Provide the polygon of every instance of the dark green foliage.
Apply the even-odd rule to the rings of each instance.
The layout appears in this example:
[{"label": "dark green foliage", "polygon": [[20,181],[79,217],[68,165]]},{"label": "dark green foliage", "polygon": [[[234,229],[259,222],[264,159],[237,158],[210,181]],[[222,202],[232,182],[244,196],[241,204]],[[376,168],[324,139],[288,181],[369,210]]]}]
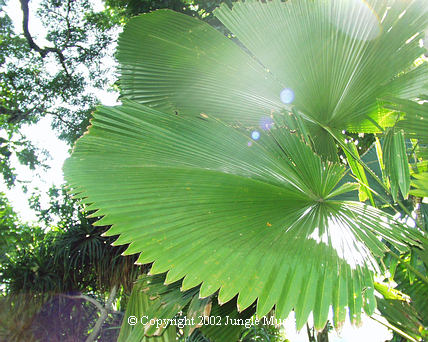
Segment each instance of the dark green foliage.
[{"label": "dark green foliage", "polygon": [[159,1],[149,0],[106,0],[105,2],[110,8],[118,10],[125,18],[128,18],[142,13],[146,13],[154,10],[167,8],[179,12],[192,15],[196,15],[198,10],[191,8],[192,2],[185,1],[179,0],[163,0]]},{"label": "dark green foliage", "polygon": [[0,277],[2,273],[2,263],[9,258],[13,258],[19,253],[25,250],[32,250],[37,248],[44,235],[43,231],[38,227],[34,227],[20,222],[17,215],[8,201],[4,193],[0,193]]},{"label": "dark green foliage", "polygon": [[50,203],[47,209],[43,209],[40,203],[40,194],[32,196],[32,207],[37,211],[41,223],[52,228],[45,234],[41,229],[28,226],[17,226],[19,220],[5,201],[1,238],[8,242],[7,247],[12,250],[11,257],[4,260],[4,280],[7,284],[7,290],[11,293],[18,293],[32,291],[39,293],[74,291],[84,291],[88,289],[107,291],[114,285],[123,285],[127,291],[140,272],[140,268],[134,265],[136,256],[122,257],[125,247],[113,247],[112,244],[116,238],[101,236],[109,227],[94,227],[92,224],[97,218],[86,218],[87,214],[67,193],[65,189],[52,187],[49,192]]},{"label": "dark green foliage", "polygon": [[147,13],[159,9],[169,9],[201,19],[209,23],[226,34],[231,34],[218,19],[213,15],[213,11],[223,2],[232,4],[232,0],[221,1],[223,0],[159,0],[161,1],[153,0],[104,0],[107,6],[122,16],[124,22],[126,22],[132,17],[143,13]]},{"label": "dark green foliage", "polygon": [[[40,228],[22,225],[3,195],[2,197],[0,233],[2,257],[0,261],[0,276],[5,295],[0,298],[4,302],[0,311],[0,323],[10,310],[23,317],[24,327],[18,321],[10,320],[10,325],[0,326],[0,341],[22,341],[22,329],[27,329],[29,335],[24,339],[30,341],[30,332],[42,341],[59,341],[73,336],[79,340],[86,337],[98,318],[99,308],[88,302],[88,296],[101,303],[104,301],[104,294],[114,286],[121,286],[122,295],[130,290],[132,283],[141,272],[141,268],[134,264],[136,257],[125,257],[121,255],[125,248],[110,246],[116,238],[101,236],[107,227],[92,227],[93,219],[86,219],[84,213],[78,210],[76,202],[69,197],[64,189],[51,188],[50,193],[50,206],[46,209],[41,208],[38,195],[33,197],[33,206],[39,213],[40,221],[47,225],[51,225],[52,230],[45,233]],[[103,341],[116,341],[118,328],[112,329],[120,325],[121,317],[118,313],[112,313],[108,316],[101,334]],[[12,330],[15,325],[17,330]]]}]

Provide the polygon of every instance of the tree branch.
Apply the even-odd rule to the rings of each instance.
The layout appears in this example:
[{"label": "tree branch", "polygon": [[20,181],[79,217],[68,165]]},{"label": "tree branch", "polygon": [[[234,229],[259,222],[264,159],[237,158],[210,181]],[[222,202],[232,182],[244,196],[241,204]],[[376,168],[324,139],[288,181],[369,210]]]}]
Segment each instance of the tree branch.
[{"label": "tree branch", "polygon": [[78,295],[70,295],[60,294],[61,296],[65,298],[76,299],[82,299],[87,301],[91,303],[95,306],[96,306],[99,311],[101,311],[105,310],[103,306],[95,299],[93,298],[82,294]]},{"label": "tree branch", "polygon": [[111,307],[114,299],[115,299],[117,290],[117,286],[115,284],[112,288],[106,303],[104,307],[95,299],[91,297],[82,294],[78,295],[69,295],[61,294],[62,297],[73,299],[82,299],[87,301],[93,304],[100,312],[100,316],[97,321],[91,333],[88,337],[85,342],[91,342],[95,341],[96,337],[97,337],[102,326],[106,318],[107,318],[108,312],[112,311]]},{"label": "tree branch", "polygon": [[58,113],[47,111],[45,111],[46,114],[54,116],[56,118],[63,123],[69,128],[75,130],[76,130],[78,126],[68,121],[63,119],[61,115]]},{"label": "tree branch", "polygon": [[18,109],[10,109],[4,106],[0,105],[0,115],[6,115],[8,116],[7,121],[7,123],[11,124],[16,123],[22,120],[29,114],[33,111],[33,109],[25,110],[27,111],[22,111]]},{"label": "tree branch", "polygon": [[309,323],[306,323],[307,333],[309,341],[310,342],[316,342],[314,330],[314,328],[311,329],[308,324]]},{"label": "tree branch", "polygon": [[29,31],[29,0],[20,0],[22,12],[23,12],[23,29],[24,35],[31,49],[32,49],[39,53],[43,59],[47,54],[51,53],[55,53],[59,59],[62,65],[64,65],[65,58],[61,50],[55,47],[46,47],[42,48],[35,43]]},{"label": "tree branch", "polygon": [[88,337],[85,342],[91,342],[95,341],[104,322],[107,317],[108,311],[111,307],[113,301],[116,296],[117,285],[114,285],[111,290],[110,294],[107,301],[105,305],[106,306],[102,308],[100,316],[95,325],[91,333]]}]

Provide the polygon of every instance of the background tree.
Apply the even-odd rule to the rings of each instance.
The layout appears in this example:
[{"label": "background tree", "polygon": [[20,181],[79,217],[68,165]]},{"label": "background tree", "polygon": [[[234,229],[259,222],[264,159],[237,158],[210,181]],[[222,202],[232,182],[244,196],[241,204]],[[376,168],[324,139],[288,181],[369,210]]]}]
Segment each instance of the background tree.
[{"label": "background tree", "polygon": [[[11,186],[16,178],[10,162],[10,155],[15,153],[20,161],[33,168],[43,160],[32,144],[24,138],[20,132],[24,125],[37,123],[41,118],[50,117],[53,127],[61,139],[71,144],[81,135],[88,125],[89,114],[99,102],[95,91],[103,90],[114,81],[111,62],[106,64],[111,58],[111,47],[115,40],[115,27],[121,19],[112,12],[107,11],[95,12],[90,1],[41,1],[37,14],[44,26],[46,33],[44,39],[46,46],[39,45],[29,29],[29,0],[21,0],[21,5],[23,16],[22,35],[15,35],[10,18],[6,14],[1,17],[0,65],[2,72],[0,76],[0,98],[1,130],[7,139],[1,141],[2,167],[3,179]],[[6,5],[2,0],[0,6],[1,10]]]},{"label": "background tree", "polygon": [[[5,256],[0,263],[0,271],[6,297],[2,315],[8,315],[7,306],[12,310],[17,304],[25,311],[33,312],[33,316],[28,316],[25,326],[33,333],[33,337],[45,341],[57,341],[73,337],[79,340],[85,339],[98,320],[98,312],[106,313],[96,337],[103,336],[103,340],[115,341],[122,316],[119,311],[126,301],[124,294],[129,293],[133,282],[141,271],[139,267],[134,265],[135,257],[122,257],[124,248],[110,246],[115,239],[101,236],[107,227],[94,227],[91,223],[96,219],[87,219],[81,207],[71,212],[69,208],[75,208],[76,202],[72,200],[64,189],[51,189],[51,208],[39,211],[41,222],[48,223],[51,228],[47,233],[38,228],[28,227],[27,231],[39,233],[37,238],[23,230],[11,236],[16,240],[8,242]],[[16,214],[3,215],[2,240],[9,238],[14,231],[10,224],[16,224]],[[116,305],[116,310],[104,308],[109,295]],[[57,225],[52,227],[50,215],[60,216]],[[39,208],[39,196],[33,196],[33,207]],[[13,336],[7,335],[7,330],[1,338],[8,341],[13,340]],[[79,217],[73,217],[72,214],[79,213]],[[111,332],[108,327],[117,327]],[[29,307],[37,307],[32,311]]]}]

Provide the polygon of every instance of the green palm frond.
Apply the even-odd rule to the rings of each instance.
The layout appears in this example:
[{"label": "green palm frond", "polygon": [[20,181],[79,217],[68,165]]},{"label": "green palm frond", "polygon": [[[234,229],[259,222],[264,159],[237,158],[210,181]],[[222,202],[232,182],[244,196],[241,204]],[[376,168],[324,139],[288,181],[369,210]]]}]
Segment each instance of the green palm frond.
[{"label": "green palm frond", "polygon": [[185,340],[185,342],[210,342],[200,331],[199,329],[193,332],[191,336],[187,337]]},{"label": "green palm frond", "polygon": [[[407,138],[411,139],[415,139],[417,146],[415,150],[414,156],[411,156],[414,160],[411,185],[413,189],[409,193],[419,197],[428,197],[428,169],[427,165],[428,161],[428,103],[421,104],[416,102],[398,98],[389,97],[385,99],[385,107],[393,111],[397,118],[397,122],[395,126],[395,133],[398,129],[403,131]],[[397,179],[394,183],[391,178],[391,187],[395,184],[401,183],[400,190],[404,186],[408,192],[410,177],[408,167],[404,166],[403,148],[397,148],[396,144],[390,146],[390,163],[400,163],[400,158],[402,163],[402,167],[391,168],[398,173],[404,171],[408,174],[398,174],[393,178]],[[398,136],[396,132],[393,136]],[[399,145],[403,146],[403,141]]]},{"label": "green palm frond", "polygon": [[423,172],[425,173],[417,174],[413,174],[414,179],[412,180],[411,184],[413,188],[413,189],[410,190],[410,194],[411,194],[418,197],[428,197],[428,172]]},{"label": "green palm frond", "polygon": [[397,113],[404,113],[398,118],[396,127],[404,130],[408,138],[416,139],[420,140],[422,144],[428,144],[428,103],[421,104],[416,102],[394,97],[389,97],[385,99],[385,107]]},{"label": "green palm frond", "polygon": [[408,296],[384,283],[376,283],[375,286],[377,291],[381,294],[380,298],[376,298],[378,308],[383,317],[388,321],[392,330],[411,341],[419,341],[421,338],[419,329],[422,326],[419,314],[412,305]]},{"label": "green palm frond", "polygon": [[169,115],[132,102],[121,107],[102,108],[95,114],[89,133],[79,140],[72,156],[65,164],[64,169],[69,184],[97,216],[105,216],[96,224],[112,226],[107,235],[120,235],[115,244],[130,244],[125,254],[140,253],[139,263],[153,263],[151,274],[168,272],[166,283],[172,283],[184,277],[181,290],[185,291],[201,284],[200,297],[206,297],[219,290],[219,302],[224,303],[238,295],[238,307],[241,312],[257,300],[257,313],[260,318],[276,306],[276,316],[285,318],[294,307],[299,328],[305,323],[309,313],[313,310],[316,326],[322,329],[327,319],[329,306],[333,305],[337,324],[344,320],[345,306],[349,306],[352,320],[357,322],[363,305],[370,314],[374,309],[372,273],[380,271],[375,258],[388,250],[380,237],[404,251],[404,244],[415,244],[415,235],[398,224],[388,215],[363,203],[335,200],[335,196],[356,189],[347,185],[336,187],[346,172],[344,167],[321,159],[295,134],[280,128],[283,119],[277,118],[273,129],[261,133],[260,141],[250,139],[250,132],[240,131],[209,117],[198,119]]},{"label": "green palm frond", "polygon": [[[217,300],[213,300],[211,312],[207,322],[200,327],[201,333],[212,341],[224,342],[233,341],[237,341],[245,329],[249,327],[254,320],[251,319],[255,312],[255,308],[254,304],[241,312],[238,312],[236,306],[236,298],[222,305],[219,304]],[[248,327],[244,327],[246,323]]]},{"label": "green palm frond", "polygon": [[[312,311],[316,329],[323,329],[331,305],[336,326],[345,320],[345,307],[349,308],[351,322],[359,322],[362,308],[370,315],[375,309],[373,273],[381,271],[376,259],[388,251],[387,242],[399,251],[418,243],[418,235],[395,221],[386,213],[359,202],[341,200],[357,188],[345,180],[346,169],[333,161],[337,143],[356,159],[352,169],[373,204],[368,188],[374,175],[366,176],[356,149],[348,150],[338,135],[344,129],[359,132],[380,132],[396,123],[397,115],[380,100],[389,97],[416,100],[426,92],[427,63],[414,64],[415,60],[425,52],[418,41],[428,23],[428,9],[423,0],[396,1],[382,0],[300,0],[260,2],[250,0],[235,3],[231,9],[224,4],[214,13],[235,36],[230,40],[205,23],[174,12],[162,10],[132,19],[119,40],[118,55],[120,66],[123,106],[98,109],[88,134],[78,141],[72,156],[64,166],[65,175],[73,190],[100,220],[97,225],[112,225],[107,235],[119,235],[116,245],[130,244],[124,254],[139,254],[138,263],[153,263],[151,274],[167,273],[166,284],[182,280],[181,291],[198,291],[201,299],[217,293],[220,305],[235,298],[240,312],[254,306],[258,316],[262,317],[275,308],[276,318],[285,318],[294,308],[299,329]],[[404,195],[408,193],[408,183],[400,179],[396,182]]]},{"label": "green palm frond", "polygon": [[258,124],[261,117],[283,107],[279,97],[282,87],[260,64],[229,39],[206,23],[180,13],[167,10],[160,10],[131,19],[120,39],[117,56],[120,66],[122,96],[156,108],[165,112],[188,116],[198,116],[202,113],[213,115],[235,122],[247,124]]},{"label": "green palm frond", "polygon": [[389,95],[402,93],[419,95],[427,81],[427,67],[423,64],[416,68],[412,65],[414,60],[422,55],[424,49],[419,47],[419,41],[428,23],[427,7],[424,1],[410,1],[406,2],[377,0],[361,1],[319,0],[321,1],[272,1],[265,3],[254,1],[238,2],[230,9],[225,3],[214,13],[222,22],[269,71],[288,88],[295,92],[295,104],[307,117],[331,128],[359,127],[359,132],[369,131],[375,128],[368,116],[378,122],[378,99],[385,94]]},{"label": "green palm frond", "polygon": [[[152,276],[144,276],[139,280],[143,285],[143,290],[148,296],[150,300],[150,308],[146,313],[150,320],[152,319],[157,320],[166,320],[174,318],[177,314],[191,303],[194,299],[198,301],[198,288],[193,288],[186,291],[180,291],[181,281],[179,281],[169,284],[164,284],[166,275],[162,274]],[[145,336],[156,336],[161,335],[168,326],[168,321],[164,321],[160,326],[158,322],[154,323],[150,321],[144,326]],[[187,327],[195,328],[197,324]]]},{"label": "green palm frond", "polygon": [[[183,292],[179,290],[183,281],[180,280],[171,284],[164,284],[166,274],[158,274],[153,276],[145,275],[141,276],[135,285],[129,301],[125,318],[131,315],[144,315],[144,326],[138,327],[134,333],[138,332],[140,337],[144,335],[148,342],[160,335],[164,337],[169,335],[168,331],[177,327],[181,329],[186,340],[201,339],[205,336],[217,342],[225,342],[237,340],[244,328],[247,320],[251,322],[250,318],[255,313],[255,306],[253,305],[240,313],[236,310],[236,298],[221,306],[215,297],[199,298],[199,286]],[[125,332],[132,330],[125,319],[121,328]],[[170,324],[161,322],[171,322]],[[145,304],[141,305],[142,300]]]},{"label": "green palm frond", "polygon": [[132,19],[119,40],[118,56],[124,97],[173,113],[188,115],[211,114],[233,122],[255,125],[271,111],[287,107],[279,101],[282,89],[290,90],[284,102],[293,102],[306,117],[331,128],[368,132],[379,131],[379,127],[393,124],[379,106],[378,99],[388,95],[413,99],[426,91],[428,69],[425,62],[415,67],[413,61],[426,51],[418,45],[428,23],[427,8],[423,0],[403,1],[374,0],[366,1],[353,0],[287,1],[270,1],[265,3],[254,0],[234,3],[232,10],[225,3],[214,13],[239,41],[239,46],[205,23],[171,11],[158,11]]},{"label": "green palm frond", "polygon": [[407,198],[410,188],[410,174],[409,165],[404,136],[404,132],[397,129],[391,128],[386,132],[383,147],[383,154],[385,162],[385,172],[389,177],[390,181],[391,193],[395,201],[397,198],[399,188],[404,198]]},{"label": "green palm frond", "polygon": [[141,276],[144,278],[136,282],[133,287],[126,309],[123,322],[119,333],[118,342],[172,342],[176,340],[176,327],[171,326],[164,330],[162,336],[150,337],[145,336],[144,324],[145,320],[142,321],[144,315],[151,318],[149,313],[153,311],[150,296],[145,290],[147,284],[143,281],[145,276]]}]

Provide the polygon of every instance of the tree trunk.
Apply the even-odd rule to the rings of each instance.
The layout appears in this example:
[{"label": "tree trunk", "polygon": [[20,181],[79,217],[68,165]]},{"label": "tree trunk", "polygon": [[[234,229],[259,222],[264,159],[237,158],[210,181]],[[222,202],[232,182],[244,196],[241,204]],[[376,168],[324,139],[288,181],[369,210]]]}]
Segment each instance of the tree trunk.
[{"label": "tree trunk", "polygon": [[329,341],[328,336],[329,328],[328,321],[327,323],[322,331],[317,334],[317,342],[327,342]]},{"label": "tree trunk", "polygon": [[314,328],[309,328],[308,322],[306,325],[308,337],[309,338],[309,342],[317,342],[315,338]]},{"label": "tree trunk", "polygon": [[110,294],[105,305],[105,307],[101,309],[101,313],[99,318],[96,323],[91,333],[88,337],[85,342],[91,342],[95,341],[104,322],[107,317],[108,311],[111,307],[113,301],[116,296],[117,285],[114,285],[111,290]]},{"label": "tree trunk", "polygon": [[328,321],[323,330],[315,334],[315,329],[313,328],[309,328],[309,326],[310,325],[306,324],[308,337],[309,338],[309,342],[329,342],[328,336],[329,330],[329,326]]}]

